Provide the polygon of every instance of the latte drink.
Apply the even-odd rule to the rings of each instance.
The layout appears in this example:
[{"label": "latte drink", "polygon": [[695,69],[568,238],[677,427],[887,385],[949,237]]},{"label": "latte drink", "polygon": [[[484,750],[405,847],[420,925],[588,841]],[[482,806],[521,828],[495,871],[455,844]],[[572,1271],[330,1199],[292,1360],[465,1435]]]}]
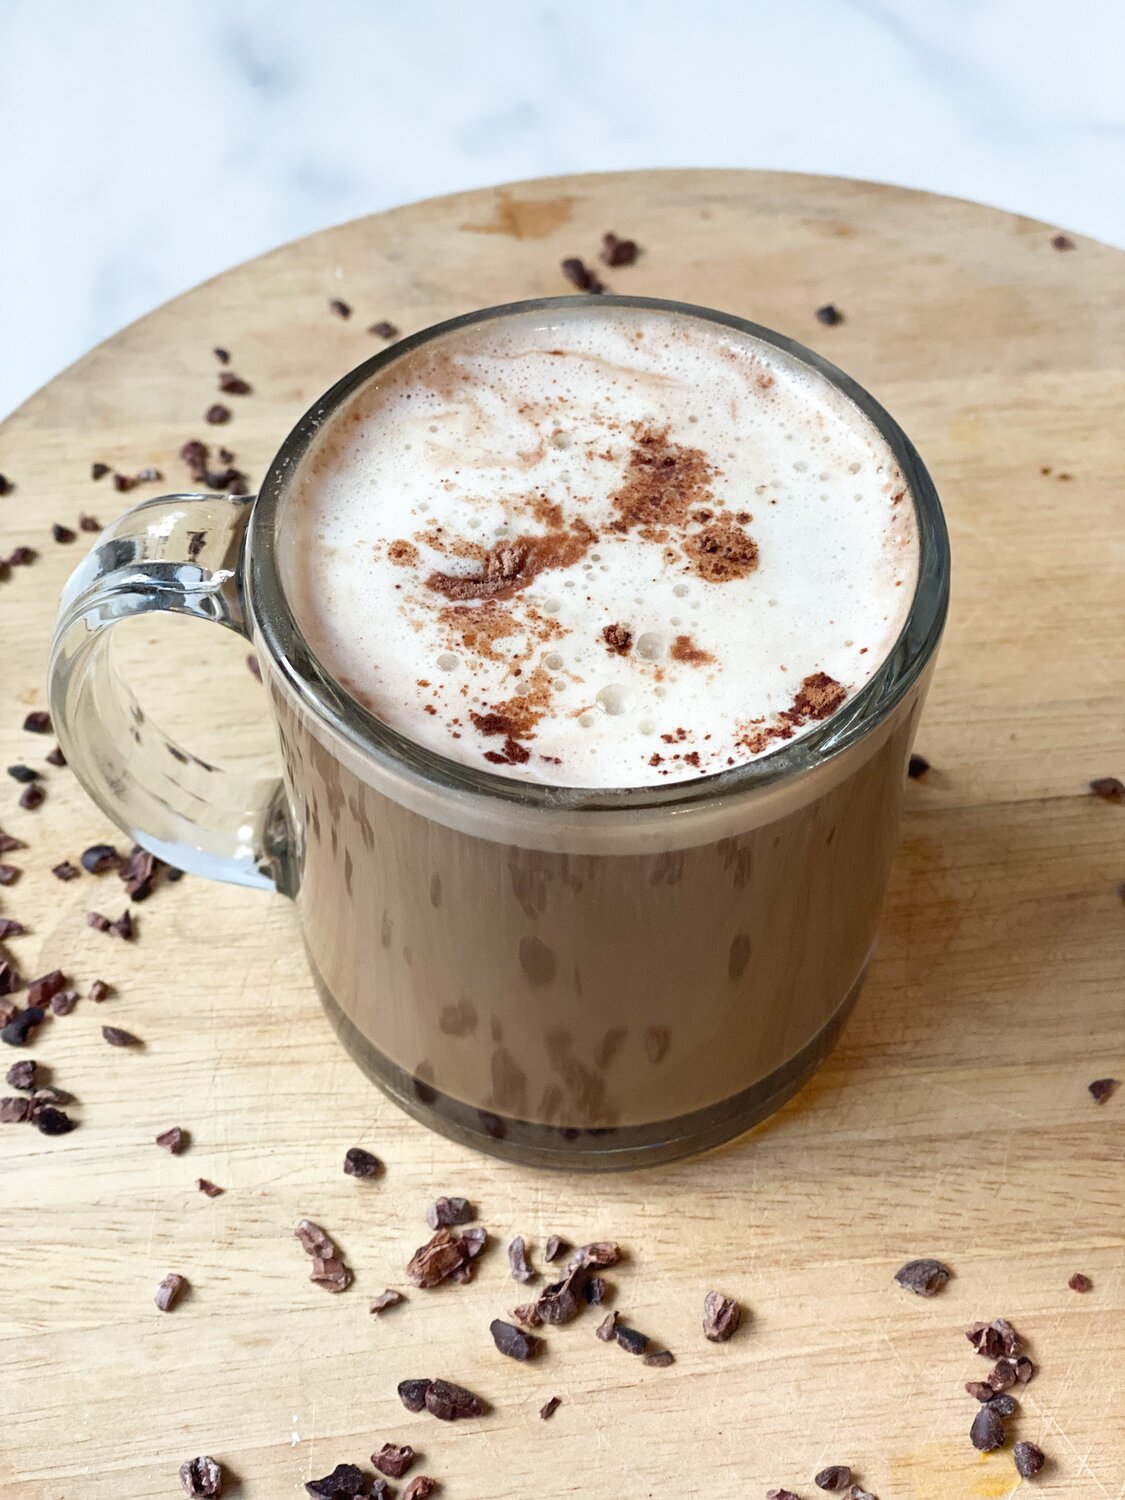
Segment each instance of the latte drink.
[{"label": "latte drink", "polygon": [[329,1016],[356,1057],[404,1106],[451,1133],[526,1160],[599,1166],[657,1160],[733,1135],[792,1095],[829,1050],[858,990],[872,946],[896,829],[903,775],[936,635],[922,652],[907,639],[925,553],[917,460],[885,414],[801,350],[742,324],[667,304],[581,298],[502,309],[405,342],[324,413],[289,473],[277,520],[280,580],[304,647],[346,721],[364,726],[372,754],[312,715],[270,675],[298,849],[297,895],[311,961]]}]

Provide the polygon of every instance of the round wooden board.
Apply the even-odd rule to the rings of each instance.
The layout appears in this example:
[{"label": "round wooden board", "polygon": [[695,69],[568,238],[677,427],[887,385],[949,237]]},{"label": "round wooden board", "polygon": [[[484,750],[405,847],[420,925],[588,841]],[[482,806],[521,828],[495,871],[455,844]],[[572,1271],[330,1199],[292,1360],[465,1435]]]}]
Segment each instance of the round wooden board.
[{"label": "round wooden board", "polygon": [[[645,250],[636,267],[605,273],[614,289],[708,303],[773,326],[821,349],[872,390],[912,434],[944,495],[955,549],[954,609],[918,745],[935,768],[912,786],[879,953],[859,1007],[831,1063],[768,1125],[707,1158],[641,1174],[572,1179],[488,1161],[426,1132],[377,1095],[336,1043],[318,1009],[288,902],[187,879],[144,904],[132,946],[87,929],[85,910],[123,906],[114,876],[55,883],[49,867],[113,833],[64,770],[47,770],[45,807],[22,812],[14,782],[0,824],[29,844],[0,909],[29,927],[9,948],[25,976],[62,966],[83,991],[96,976],[113,982],[113,998],[44,1024],[31,1052],[77,1100],[75,1133],[52,1140],[23,1125],[0,1126],[5,1208],[4,1407],[0,1491],[12,1500],[174,1496],[182,1459],[212,1452],[237,1476],[226,1495],[272,1500],[389,1440],[414,1443],[448,1499],[697,1494],[728,1500],[783,1485],[809,1498],[815,1470],[845,1461],[881,1500],[1006,1496],[1018,1486],[1010,1452],[975,1454],[964,1382],[987,1372],[961,1332],[972,1319],[1008,1316],[1026,1336],[1038,1369],[1010,1429],[1048,1451],[1040,1496],[1119,1496],[1123,1434],[1122,1125],[1125,1091],[1096,1107],[1086,1083],[1125,1070],[1121,996],[1125,809],[1089,796],[1088,779],[1123,769],[1121,414],[1125,393],[1124,256],[1089,240],[1059,252],[1046,225],[962,202],[852,181],[731,171],[665,171],[553,179],[425,202],[330,230],[235,269],[126,329],[56,379],[0,427],[0,467],[17,485],[0,503],[2,554],[26,542],[41,556],[0,585],[8,708],[0,733],[7,761],[41,763],[49,744],[20,730],[25,710],[39,705],[56,597],[82,546],[54,544],[50,526],[128,503],[88,474],[95,459],[128,473],[155,463],[166,479],[127,498],[189,486],[176,452],[189,436],[227,443],[254,479],[307,403],[379,343],[365,326],[386,317],[407,331],[473,307],[564,290],[561,257],[594,257],[604,230],[635,236]],[[508,1276],[502,1243],[519,1231],[537,1253],[548,1233],[626,1244],[615,1306],[677,1356],[660,1370],[594,1339],[595,1313],[551,1334],[545,1357],[525,1367],[498,1356],[486,1326],[525,1295]],[[235,640],[184,621],[135,631],[124,652],[146,698],[198,748],[234,760],[269,752],[263,701]],[[497,1240],[473,1284],[420,1293],[378,1319],[366,1310],[427,1235],[423,1209],[441,1191],[470,1195]],[[396,1382],[423,1374],[463,1381],[494,1403],[489,1418],[452,1427],[403,1411]],[[306,1214],[338,1238],[357,1281],[339,1298],[313,1287],[292,1226]],[[702,1340],[701,1299],[716,1286],[751,1310],[741,1333],[725,1347]],[[254,387],[222,429],[201,422],[216,392],[215,344]],[[956,1276],[932,1301],[892,1284],[899,1263],[926,1254],[948,1261]],[[155,1284],[171,1269],[188,1276],[192,1292],[167,1316],[153,1307]],[[353,1143],[386,1160],[382,1178],[358,1183],[340,1170]],[[174,1123],[192,1132],[187,1154],[167,1156],[152,1139]],[[98,1031],[108,1021],[138,1033],[144,1049],[108,1049]],[[833,329],[813,316],[829,300],[846,314]],[[1078,1269],[1095,1282],[1085,1297],[1066,1289]],[[227,1189],[213,1201],[194,1189],[200,1175]],[[552,1393],[563,1403],[548,1425],[536,1413]],[[354,306],[348,322],[327,310],[333,296]]]}]

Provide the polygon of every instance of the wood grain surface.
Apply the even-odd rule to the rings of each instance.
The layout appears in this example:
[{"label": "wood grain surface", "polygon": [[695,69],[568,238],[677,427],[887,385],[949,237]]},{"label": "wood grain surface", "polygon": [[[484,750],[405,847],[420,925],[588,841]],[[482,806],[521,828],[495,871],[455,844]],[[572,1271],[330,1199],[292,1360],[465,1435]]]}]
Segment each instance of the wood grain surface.
[{"label": "wood grain surface", "polygon": [[[1087,794],[1090,777],[1123,772],[1122,524],[1125,256],[1089,240],[1055,250],[1052,227],[971,204],[862,183],[740,171],[674,171],[555,179],[425,202],[327,231],[227,273],[126,329],[53,381],[0,427],[0,468],[16,485],[0,502],[0,547],[35,546],[40,558],[0,584],[6,761],[42,765],[49,742],[21,731],[24,712],[44,704],[43,670],[58,592],[85,542],[55,544],[50,525],[188,483],[177,449],[194,435],[227,443],[255,479],[303,407],[379,342],[365,328],[386,317],[406,331],[483,304],[566,290],[559,259],[594,255],[604,230],[635,236],[646,251],[636,267],[605,273],[614,290],[684,298],[745,315],[813,344],[867,385],[911,432],[949,511],[955,562],[953,613],[918,745],[934,768],[911,787],[880,949],[857,1011],[829,1065],[779,1116],[731,1146],[689,1163],[618,1177],[555,1176],[487,1160],[427,1132],[377,1095],[322,1020],[288,902],[186,878],[138,908],[139,940],[128,945],[86,928],[86,909],[122,910],[114,876],[56,882],[50,867],[114,833],[64,770],[46,769],[47,803],[29,814],[7,780],[0,825],[28,843],[0,909],[29,928],[8,947],[25,976],[62,966],[84,992],[96,976],[114,985],[111,999],[45,1022],[29,1052],[77,1102],[73,1134],[53,1140],[24,1125],[0,1125],[3,1249],[0,1493],[12,1500],[135,1500],[177,1495],[182,1460],[212,1453],[229,1468],[228,1496],[273,1500],[388,1441],[413,1443],[450,1500],[687,1495],[729,1500],[784,1485],[809,1500],[816,1470],[844,1461],[880,1500],[1010,1496],[1020,1485],[1009,1449],[982,1457],[967,1441],[976,1404],[962,1386],[988,1371],[962,1334],[971,1320],[1005,1315],[1024,1333],[1038,1369],[1009,1428],[1050,1455],[1035,1488],[1045,1498],[1125,1495],[1124,1090],[1095,1106],[1087,1082],[1124,1072],[1125,809]],[[233,763],[271,754],[263,698],[233,637],[181,620],[133,628],[122,652],[143,696],[199,752]],[[677,1355],[659,1370],[593,1338],[595,1313],[551,1334],[543,1359],[519,1366],[493,1349],[487,1322],[524,1297],[508,1274],[503,1243],[520,1231],[536,1259],[546,1236],[619,1238],[630,1258],[613,1276],[621,1312]],[[473,1284],[424,1292],[377,1319],[367,1308],[427,1236],[423,1209],[438,1192],[470,1195],[496,1239]],[[495,1408],[488,1418],[451,1426],[404,1412],[394,1392],[400,1378],[440,1375],[481,1391]],[[314,1287],[292,1227],[307,1214],[339,1240],[356,1282],[340,1297]],[[744,1329],[724,1347],[702,1339],[702,1299],[715,1286],[748,1307]],[[201,421],[216,392],[216,344],[253,387],[221,429]],[[929,1254],[956,1272],[941,1295],[924,1301],[892,1284],[899,1263]],[[88,476],[95,459],[127,472],[156,464],[166,479],[123,498]],[[372,1182],[342,1175],[344,1150],[360,1143],[387,1164]],[[167,1271],[185,1274],[191,1291],[166,1315],[152,1298]],[[191,1132],[190,1150],[173,1158],[153,1138],[174,1123]],[[106,1047],[103,1023],[128,1027],[144,1047]],[[830,329],[813,316],[829,300],[846,315]],[[226,1188],[213,1200],[194,1189],[200,1175]],[[563,1401],[549,1424],[536,1414],[552,1393]],[[1085,1296],[1066,1288],[1076,1270],[1093,1278]],[[353,304],[350,321],[328,312],[333,296]]]}]

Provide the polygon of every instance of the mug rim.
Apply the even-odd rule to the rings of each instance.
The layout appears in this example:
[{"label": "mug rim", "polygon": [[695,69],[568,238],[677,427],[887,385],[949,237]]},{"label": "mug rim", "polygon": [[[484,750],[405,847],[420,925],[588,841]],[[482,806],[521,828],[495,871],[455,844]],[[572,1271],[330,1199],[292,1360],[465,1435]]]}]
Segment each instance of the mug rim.
[{"label": "mug rim", "polygon": [[[255,633],[289,690],[305,708],[368,759],[440,789],[529,808],[608,812],[640,808],[684,809],[761,792],[819,768],[867,736],[893,712],[920,679],[939,644],[948,611],[950,584],[950,550],[947,526],[934,483],[912,442],[888,412],[866,389],[824,357],[788,336],[728,313],[680,301],[641,296],[606,294],[526,299],[468,312],[405,336],[346,373],[310,406],[282,443],[253,502],[247,537],[247,584]],[[639,308],[680,315],[731,329],[771,346],[819,374],[858,409],[883,439],[903,473],[915,511],[920,549],[914,595],[899,635],[873,675],[838,711],[799,737],[744,763],[685,781],[635,787],[578,787],[521,780],[470,765],[422,746],[363,707],[334,679],[312,651],[287,603],[279,568],[278,528],[288,487],[306,453],[330,417],[367,382],[419,347],[474,324],[534,313],[578,308]]]}]

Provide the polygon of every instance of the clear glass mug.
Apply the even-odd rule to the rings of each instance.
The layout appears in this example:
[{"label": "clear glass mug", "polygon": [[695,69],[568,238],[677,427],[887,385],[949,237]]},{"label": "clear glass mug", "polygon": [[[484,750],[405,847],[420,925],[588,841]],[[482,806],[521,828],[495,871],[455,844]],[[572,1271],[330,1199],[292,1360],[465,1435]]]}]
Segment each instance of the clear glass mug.
[{"label": "clear glass mug", "polygon": [[[278,569],[278,542],[293,474],[319,428],[361,385],[418,344],[479,321],[572,306],[574,298],[545,299],[471,314],[403,340],[350,372],[314,405],[284,442],[257,496],[175,495],[140,503],[104,532],[65,590],[50,665],[50,706],[66,758],[94,800],[138,843],[189,872],[292,896],[326,1015],[355,1059],[408,1113],[457,1139],[523,1162],[585,1168],[628,1166],[671,1159],[734,1136],[775,1110],[810,1077],[831,1048],[856,998],[872,948],[896,835],[905,767],[948,607],[949,538],[933,484],[909,440],[872,397],[818,355],[773,332],[706,309],[606,295],[588,307],[657,306],[751,333],[820,371],[875,425],[902,467],[917,514],[921,556],[916,593],[900,638],[873,678],[835,716],[758,760],[687,784],[582,792],[517,781],[447,759],[413,743],[352,701],[314,659],[289,609]],[[259,657],[280,745],[283,774],[254,781],[213,767],[169,740],[144,714],[114,667],[108,626],[152,610],[194,614],[245,635]]]}]

